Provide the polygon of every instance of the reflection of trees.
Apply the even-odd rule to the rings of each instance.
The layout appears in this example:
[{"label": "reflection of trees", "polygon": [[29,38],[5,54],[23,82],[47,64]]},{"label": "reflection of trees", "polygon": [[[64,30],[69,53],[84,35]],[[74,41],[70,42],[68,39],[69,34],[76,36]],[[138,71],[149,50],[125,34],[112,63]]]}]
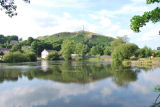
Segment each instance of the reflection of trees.
[{"label": "reflection of trees", "polygon": [[1,69],[3,70],[0,70],[0,82],[1,84],[4,80],[11,81],[17,81],[18,79],[18,77],[22,77],[22,72],[19,71],[21,70],[15,69],[16,70],[11,69],[5,70]]},{"label": "reflection of trees", "polygon": [[18,80],[18,77],[26,76],[29,80],[33,80],[31,79],[36,78],[46,80],[50,80],[62,82],[67,83],[73,82],[78,83],[86,83],[95,81],[103,79],[110,77],[112,77],[114,82],[118,85],[121,86],[127,86],[128,83],[134,81],[136,81],[137,77],[137,72],[140,72],[129,68],[124,68],[123,66],[119,65],[118,66],[114,64],[110,65],[105,65],[100,62],[95,63],[89,62],[64,62],[61,64],[57,64],[54,62],[53,64],[49,63],[48,67],[49,69],[45,72],[43,72],[43,69],[39,68],[30,68],[25,70],[25,72],[21,72],[21,70],[13,70],[15,69],[9,70],[5,70],[4,72],[0,72],[0,79],[1,81],[8,80]]},{"label": "reflection of trees", "polygon": [[134,70],[130,68],[123,67],[123,65],[119,65],[111,63],[113,64],[111,66],[112,70],[113,71],[111,71],[113,75],[113,81],[119,86],[125,86],[125,88],[128,84],[129,83],[133,81],[136,81],[137,79],[137,73],[140,72],[140,71],[136,69],[137,70]]}]

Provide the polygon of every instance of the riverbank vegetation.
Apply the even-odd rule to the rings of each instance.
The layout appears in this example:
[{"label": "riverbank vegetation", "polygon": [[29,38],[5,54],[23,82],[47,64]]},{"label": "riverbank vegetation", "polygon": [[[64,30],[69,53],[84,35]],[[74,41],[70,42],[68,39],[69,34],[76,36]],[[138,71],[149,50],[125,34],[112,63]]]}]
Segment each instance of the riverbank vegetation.
[{"label": "riverbank vegetation", "polygon": [[[62,59],[67,60],[71,60],[73,59],[77,61],[82,60],[104,60],[111,56],[112,57],[112,61],[119,63],[129,63],[125,61],[130,61],[134,60],[135,61],[139,61],[140,58],[146,58],[150,59],[151,56],[158,57],[160,57],[160,51],[158,47],[157,50],[151,50],[153,49],[147,47],[141,48],[140,48],[135,44],[127,42],[129,41],[129,40],[127,36],[119,37],[116,38],[104,37],[100,35],[92,33],[86,32],[81,32],[83,31],[76,33],[60,33],[56,35],[41,37],[35,39],[31,37],[24,41],[18,38],[18,36],[5,36],[1,35],[0,38],[1,42],[0,43],[0,48],[5,48],[6,46],[9,50],[10,48],[10,53],[7,54],[1,53],[0,57],[1,56],[3,56],[2,61],[11,63],[16,62],[36,61],[38,57],[40,60],[41,54],[41,52],[45,49],[51,50],[55,50],[55,52],[49,53],[49,54],[46,59],[47,60],[57,60]],[[19,42],[16,44],[11,45],[10,42],[12,40],[16,40]],[[96,41],[98,39],[99,43]],[[150,61],[145,61],[148,62],[152,62]],[[81,37],[81,41],[79,40]],[[52,39],[50,38],[53,37]]]}]

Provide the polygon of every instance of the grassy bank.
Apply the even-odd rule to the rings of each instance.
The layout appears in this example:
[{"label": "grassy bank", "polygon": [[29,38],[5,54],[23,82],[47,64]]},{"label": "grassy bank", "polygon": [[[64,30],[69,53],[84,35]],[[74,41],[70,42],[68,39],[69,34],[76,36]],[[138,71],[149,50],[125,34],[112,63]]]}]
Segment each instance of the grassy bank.
[{"label": "grassy bank", "polygon": [[122,62],[124,66],[154,66],[152,65],[156,66],[160,66],[160,57],[156,57],[152,59],[148,58],[140,58],[136,60],[125,60]]}]

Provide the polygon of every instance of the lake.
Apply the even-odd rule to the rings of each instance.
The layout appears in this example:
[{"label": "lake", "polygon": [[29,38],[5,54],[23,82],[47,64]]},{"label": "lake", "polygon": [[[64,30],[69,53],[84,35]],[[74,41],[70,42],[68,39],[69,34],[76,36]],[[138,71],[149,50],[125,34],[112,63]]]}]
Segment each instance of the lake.
[{"label": "lake", "polygon": [[152,67],[144,68],[136,68],[138,67],[130,68],[126,68],[121,65],[112,65],[107,62],[103,61],[91,62],[92,61],[73,62],[57,61],[51,62],[43,61],[41,62],[28,63],[8,64],[0,64],[0,107],[149,107],[153,106],[155,100],[160,93],[154,92],[154,88],[160,85],[160,68],[150,68]]}]

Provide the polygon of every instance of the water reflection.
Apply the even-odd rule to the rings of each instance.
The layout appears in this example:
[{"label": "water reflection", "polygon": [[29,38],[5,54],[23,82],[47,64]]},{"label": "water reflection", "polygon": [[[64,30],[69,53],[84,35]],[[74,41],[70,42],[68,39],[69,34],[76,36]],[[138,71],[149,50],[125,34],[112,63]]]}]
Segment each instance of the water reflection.
[{"label": "water reflection", "polygon": [[[26,107],[45,107],[43,106],[51,107],[85,107],[107,107],[105,106],[112,107],[138,107],[149,106],[153,103],[153,99],[157,95],[152,91],[154,86],[160,82],[159,77],[159,68],[155,69],[154,72],[149,72],[149,69],[133,68],[126,68],[121,65],[111,64],[113,65],[107,65],[103,62],[66,62],[61,61],[57,62],[40,62],[31,66],[27,63],[26,64],[25,70],[18,67],[14,68],[15,65],[4,65],[0,70],[0,82],[1,80],[0,87],[0,106],[5,107],[19,107],[17,106]],[[12,70],[10,66],[13,66]]]},{"label": "water reflection", "polygon": [[74,62],[63,62],[63,63],[58,65],[54,64],[55,63],[50,64],[46,61],[42,61],[41,64],[41,68],[34,68],[26,69],[25,72],[21,72],[21,70],[19,69],[2,69],[2,71],[0,73],[0,79],[1,81],[8,80],[18,80],[18,77],[22,77],[22,75],[26,77],[30,80],[34,79],[35,78],[46,80],[50,80],[62,82],[67,83],[71,83],[71,82],[75,83],[79,83],[83,84],[99,80],[111,77],[114,82],[119,86],[127,86],[128,83],[134,81],[136,81],[137,77],[137,73],[140,71],[134,69],[124,68],[121,64],[121,66],[119,65],[118,67],[113,65],[112,66],[108,65],[103,65],[102,63],[98,63],[94,64],[94,67],[92,64],[88,64],[85,62],[78,63]]},{"label": "water reflection", "polygon": [[41,68],[44,72],[48,72],[47,71],[49,67],[48,66],[48,62],[44,60],[42,61],[41,62]]}]

